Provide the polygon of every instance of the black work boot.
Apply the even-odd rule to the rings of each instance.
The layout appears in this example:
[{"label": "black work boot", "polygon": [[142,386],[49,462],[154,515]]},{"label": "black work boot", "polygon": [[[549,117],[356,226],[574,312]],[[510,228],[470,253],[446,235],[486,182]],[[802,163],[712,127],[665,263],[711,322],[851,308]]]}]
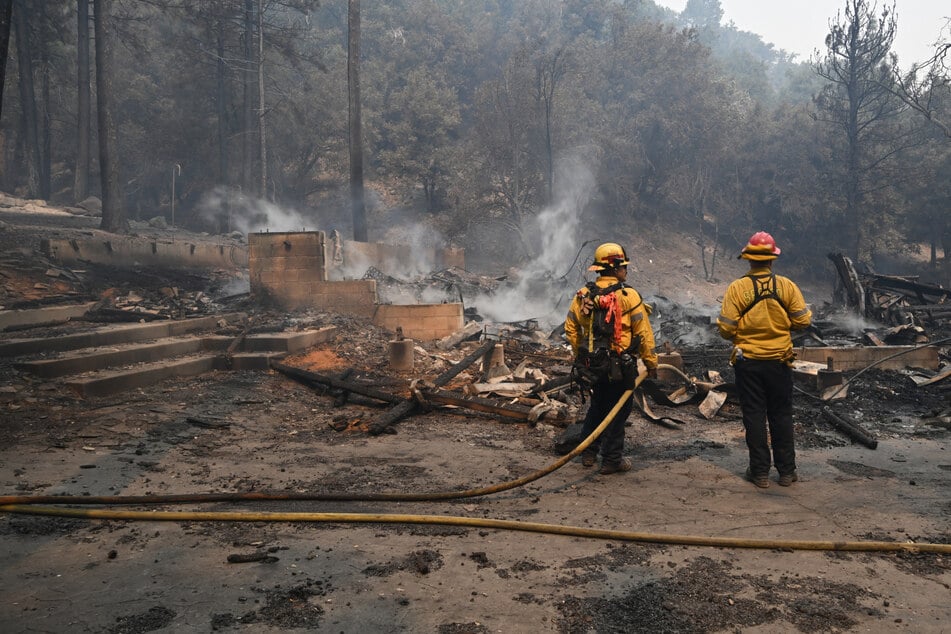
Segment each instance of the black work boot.
[{"label": "black work boot", "polygon": [[797,472],[795,470],[791,472],[779,475],[778,484],[785,487],[791,486],[791,484],[799,480]]},{"label": "black work boot", "polygon": [[632,461],[628,458],[622,458],[619,463],[602,463],[599,473],[603,475],[625,472],[632,470]]},{"label": "black work boot", "polygon": [[756,486],[760,488],[768,488],[769,486],[768,474],[753,474],[749,467],[746,471],[745,477]]}]

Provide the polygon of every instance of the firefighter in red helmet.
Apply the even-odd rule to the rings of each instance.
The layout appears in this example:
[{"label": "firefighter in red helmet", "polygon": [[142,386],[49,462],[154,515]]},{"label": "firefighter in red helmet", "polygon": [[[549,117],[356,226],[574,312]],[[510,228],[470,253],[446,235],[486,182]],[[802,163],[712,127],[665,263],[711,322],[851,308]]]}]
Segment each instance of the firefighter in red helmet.
[{"label": "firefighter in red helmet", "polygon": [[733,343],[731,362],[734,369],[749,454],[749,466],[745,476],[759,488],[768,488],[770,467],[774,464],[779,474],[778,484],[788,486],[798,480],[793,425],[793,379],[791,366],[794,356],[790,331],[807,328],[811,322],[811,313],[798,286],[790,280],[773,272],[772,264],[781,252],[770,233],[761,231],[752,235],[738,257],[749,261],[750,268],[747,274],[731,283],[724,296],[717,323],[719,334]]}]

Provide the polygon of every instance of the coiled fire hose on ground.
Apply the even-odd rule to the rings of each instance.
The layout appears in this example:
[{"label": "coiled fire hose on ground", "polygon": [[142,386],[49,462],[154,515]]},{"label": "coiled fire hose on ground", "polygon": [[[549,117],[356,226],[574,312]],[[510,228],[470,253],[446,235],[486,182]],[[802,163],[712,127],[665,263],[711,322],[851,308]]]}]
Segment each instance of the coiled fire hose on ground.
[{"label": "coiled fire hose on ground", "polygon": [[0,512],[85,519],[144,521],[282,522],[331,523],[421,524],[475,527],[632,542],[729,548],[870,552],[929,552],[951,554],[951,544],[866,541],[859,542],[756,539],[665,534],[589,528],[521,521],[453,516],[407,514],[225,511],[133,511],[47,506],[51,504],[96,504],[100,505],[183,504],[214,502],[307,500],[312,501],[431,501],[482,496],[516,488],[551,473],[582,453],[610,424],[645,376],[640,374],[633,388],[624,392],[610,412],[592,433],[573,450],[547,467],[516,480],[492,486],[462,491],[415,494],[384,493],[378,494],[241,493],[193,494],[153,496],[0,496]]}]

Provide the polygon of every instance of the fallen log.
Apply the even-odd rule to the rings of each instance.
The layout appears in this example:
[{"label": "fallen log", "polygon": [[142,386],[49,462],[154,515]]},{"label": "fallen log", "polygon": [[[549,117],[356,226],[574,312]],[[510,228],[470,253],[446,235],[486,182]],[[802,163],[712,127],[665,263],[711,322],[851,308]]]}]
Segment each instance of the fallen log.
[{"label": "fallen log", "polygon": [[336,389],[357,394],[392,404],[401,404],[406,401],[404,397],[380,391],[371,387],[323,375],[291,366],[272,360],[271,367],[282,374],[306,383],[312,382],[326,385]]},{"label": "fallen log", "polygon": [[[368,430],[371,435],[378,435],[386,432],[393,425],[414,411],[419,405],[417,401],[411,398],[401,402],[389,410],[381,417],[369,425]],[[433,383],[436,388],[443,387],[478,359],[482,358],[489,350],[493,349],[497,342],[491,339],[486,341],[479,347],[437,378]]]},{"label": "fallen log", "polygon": [[852,439],[859,442],[870,449],[877,449],[877,440],[866,431],[857,425],[834,414],[829,407],[823,407],[822,412],[825,418],[835,426],[840,431],[844,433]]},{"label": "fallen log", "polygon": [[524,421],[529,421],[531,417],[531,408],[519,405],[508,405],[502,406],[491,400],[477,397],[470,397],[449,391],[431,390],[421,390],[420,394],[428,402],[450,405],[482,412],[488,413],[506,418]]}]

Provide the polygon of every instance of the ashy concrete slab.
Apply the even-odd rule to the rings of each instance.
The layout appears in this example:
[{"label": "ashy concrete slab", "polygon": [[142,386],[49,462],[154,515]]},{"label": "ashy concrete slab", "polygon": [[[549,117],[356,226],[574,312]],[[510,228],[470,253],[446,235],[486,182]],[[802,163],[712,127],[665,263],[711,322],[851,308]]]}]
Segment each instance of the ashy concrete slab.
[{"label": "ashy concrete slab", "polygon": [[199,356],[155,363],[133,369],[102,372],[93,377],[68,381],[66,385],[82,398],[101,397],[141,387],[150,386],[169,378],[195,376],[214,370],[219,355],[203,355]]},{"label": "ashy concrete slab", "polygon": [[52,352],[59,352],[165,338],[213,329],[223,320],[229,323],[236,323],[245,317],[241,314],[229,314],[220,316],[209,316],[182,320],[155,322],[144,324],[126,324],[104,327],[81,333],[44,338],[31,338],[11,339],[0,343],[0,358]]},{"label": "ashy concrete slab", "polygon": [[96,305],[96,301],[64,306],[56,306],[31,309],[0,311],[0,330],[24,326],[32,326],[64,323],[70,320],[83,315]]}]

